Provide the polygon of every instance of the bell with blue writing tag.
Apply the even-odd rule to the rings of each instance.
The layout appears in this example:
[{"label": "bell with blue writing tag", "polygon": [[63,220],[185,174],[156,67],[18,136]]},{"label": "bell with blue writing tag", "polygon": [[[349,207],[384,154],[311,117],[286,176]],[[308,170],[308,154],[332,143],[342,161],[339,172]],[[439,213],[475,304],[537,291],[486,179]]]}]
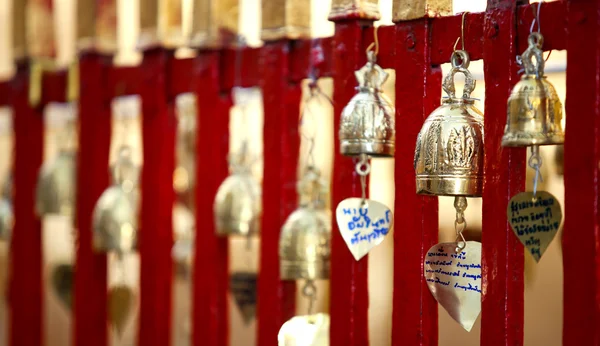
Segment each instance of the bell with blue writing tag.
[{"label": "bell with blue writing tag", "polygon": [[395,108],[381,89],[389,75],[376,63],[376,54],[372,51],[368,51],[368,63],[354,73],[358,82],[357,93],[350,101],[342,111],[339,131],[340,151],[343,155],[356,156],[363,154],[378,157],[393,157],[395,150]]},{"label": "bell with blue writing tag", "polygon": [[528,39],[529,46],[521,56],[520,61],[525,72],[521,79],[514,87],[508,100],[508,108],[507,121],[504,135],[502,139],[502,146],[509,147],[519,147],[539,145],[560,144],[564,143],[564,134],[561,123],[563,115],[561,102],[555,89],[544,75],[544,61],[542,48],[543,42],[543,36],[538,32],[532,32]]},{"label": "bell with blue writing tag", "polygon": [[322,180],[317,169],[310,166],[304,177],[298,184],[298,193],[300,201],[300,205],[287,219],[281,231],[279,247],[280,267],[280,275],[282,280],[291,280],[304,279],[309,280],[329,278],[329,260],[330,254],[331,220],[329,212],[325,207],[328,189],[327,183]]},{"label": "bell with blue writing tag", "polygon": [[[414,161],[414,166],[416,174],[416,189],[418,194],[445,196],[455,196],[478,197],[482,195],[484,149],[483,136],[483,114],[474,105],[474,100],[469,96],[475,87],[476,83],[468,69],[470,60],[467,52],[462,50],[456,50],[451,57],[452,69],[444,79],[443,88],[448,96],[441,105],[428,116],[417,138]],[[465,77],[465,84],[462,97],[456,97],[454,82],[455,73],[463,73]]]},{"label": "bell with blue writing tag", "polygon": [[245,147],[243,146],[241,152],[233,158],[231,166],[232,172],[223,182],[219,187],[214,202],[214,211],[217,236],[247,236],[255,234],[259,232],[259,226],[261,211],[261,186],[253,176],[247,159]]}]

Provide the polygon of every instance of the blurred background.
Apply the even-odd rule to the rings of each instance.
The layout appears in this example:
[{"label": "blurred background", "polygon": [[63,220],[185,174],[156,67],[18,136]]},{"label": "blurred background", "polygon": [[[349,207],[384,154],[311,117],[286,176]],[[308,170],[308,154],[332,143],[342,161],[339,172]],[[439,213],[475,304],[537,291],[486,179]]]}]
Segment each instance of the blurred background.
[{"label": "blurred background", "polygon": [[[538,264],[525,253],[525,345],[560,345],[562,338],[562,293],[563,287],[560,232]],[[43,221],[46,284],[46,346],[70,345],[70,307],[52,284],[52,273],[61,264],[72,265],[74,246],[70,221],[55,217],[45,217]],[[370,253],[369,268],[369,295],[370,304],[369,325],[371,345],[379,346],[389,345],[391,340],[393,261],[393,242],[390,236]],[[330,179],[333,142],[333,110],[325,98],[310,101],[302,131],[315,136],[315,159],[326,179]],[[260,88],[236,90],[248,99],[244,112],[237,106],[231,110],[231,151],[236,150],[244,133],[250,138],[251,153],[262,154],[262,96]],[[135,47],[139,33],[138,0],[119,0],[118,5],[118,48],[115,64],[132,65],[139,63],[140,56]],[[75,56],[75,0],[54,0],[55,12],[54,30],[57,37],[57,60],[59,65],[68,65]],[[175,279],[173,324],[173,344],[179,346],[189,345],[190,321],[190,281],[184,277]],[[393,159],[374,159],[370,184],[371,198],[381,201],[390,206],[394,206]],[[469,334],[452,320],[443,309],[439,309],[439,346],[459,345],[464,346],[479,345],[480,320],[476,324]],[[11,0],[0,0],[0,79],[9,79],[13,72],[11,37]],[[261,3],[256,0],[240,0],[239,29],[249,45],[260,46]],[[255,238],[250,251],[246,250],[245,239],[231,239],[230,271],[258,271],[258,256],[259,240]],[[10,109],[0,107],[0,187],[8,180],[12,153],[12,143]],[[556,147],[542,147],[544,181],[540,189],[546,190],[564,201],[563,180],[555,160]],[[231,345],[255,345],[256,321],[246,322],[230,296]],[[327,20],[331,0],[312,0],[312,36],[324,37],[333,35],[333,24]],[[563,103],[565,98],[565,53],[557,51],[551,53],[546,69],[549,81],[554,85]],[[52,135],[52,120],[74,111],[73,105],[58,104],[47,107],[45,121],[51,125],[46,127],[45,162],[56,155],[58,143]],[[440,198],[440,241],[454,241],[454,211],[452,198]],[[468,238],[479,241],[481,234],[481,203],[480,199],[470,199],[466,215],[469,224]],[[126,97],[114,101],[113,119],[121,117],[139,119],[140,113],[139,98]],[[137,331],[135,312],[127,321],[123,335],[112,339],[113,345],[134,345]],[[477,80],[477,87],[473,96],[481,101],[475,105],[484,112],[484,84],[482,62],[471,63],[471,69]],[[454,13],[484,11],[486,0],[453,0]],[[125,281],[135,289],[138,284],[139,258],[133,255],[126,259]],[[7,245],[0,242],[0,293],[6,291]],[[0,346],[7,345],[7,318],[5,300],[0,298]],[[318,311],[328,311],[328,282],[318,282]],[[382,18],[376,25],[391,25],[391,0],[379,0]],[[402,82],[402,71],[388,71],[391,76],[385,86],[385,93],[394,101],[394,82]],[[136,157],[141,157],[140,127],[135,124],[129,128],[131,144],[136,150]],[[180,111],[187,110],[194,101],[191,95],[180,97],[178,104]],[[324,79],[318,83],[325,94],[332,95],[332,80]],[[304,315],[308,303],[299,295],[297,299],[297,312]],[[262,161],[252,167],[256,178],[262,179]],[[305,162],[308,145],[303,137],[301,163]],[[183,30],[190,30],[190,17],[183,16]],[[247,127],[241,127],[243,112],[250,119]],[[532,172],[528,171],[528,190],[531,190]],[[189,8],[191,0],[183,0],[182,7]],[[115,265],[110,265],[111,275],[115,275]],[[443,66],[444,74],[450,66]]]}]

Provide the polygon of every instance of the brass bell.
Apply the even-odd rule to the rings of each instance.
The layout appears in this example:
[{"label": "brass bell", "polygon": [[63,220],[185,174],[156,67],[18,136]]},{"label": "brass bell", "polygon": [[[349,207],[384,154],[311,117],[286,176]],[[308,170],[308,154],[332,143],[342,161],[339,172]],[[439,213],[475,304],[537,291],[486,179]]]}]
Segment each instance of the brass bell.
[{"label": "brass bell", "polygon": [[395,149],[395,108],[381,89],[389,75],[380,66],[375,63],[375,55],[374,51],[368,51],[368,63],[354,73],[358,82],[357,93],[350,101],[342,111],[339,133],[340,143],[340,151],[343,155],[356,156],[363,154],[379,157],[393,157]]},{"label": "brass bell", "polygon": [[47,164],[42,167],[36,188],[36,208],[38,215],[42,216],[48,214],[56,214],[68,216],[72,216],[74,212],[76,189],[75,182],[76,154],[72,151],[61,150],[55,160]]},{"label": "brass bell", "polygon": [[[470,60],[467,51],[458,50],[453,53],[451,61],[452,69],[443,81],[443,89],[448,95],[441,105],[428,116],[417,138],[414,161],[414,166],[416,173],[416,186],[418,194],[453,196],[480,197],[482,193],[484,148],[483,143],[483,113],[474,106],[474,99],[470,98],[470,94],[474,90],[476,83],[468,69]],[[455,97],[454,75],[459,72],[465,74],[465,84],[462,98]]]},{"label": "brass bell", "polygon": [[14,223],[14,216],[11,197],[12,193],[12,177],[8,177],[7,181],[6,181],[2,192],[0,195],[0,241],[8,241],[11,235]]},{"label": "brass bell", "polygon": [[245,150],[244,148],[237,159],[232,166],[232,174],[227,177],[219,187],[214,202],[214,210],[216,230],[217,235],[223,236],[236,235],[246,236],[258,233],[261,211],[261,186],[253,176],[249,166],[245,164]]},{"label": "brass bell", "polygon": [[135,251],[137,245],[138,213],[139,195],[136,187],[139,176],[139,169],[131,159],[131,149],[125,146],[120,149],[119,157],[113,167],[113,185],[106,189],[100,197],[94,209],[93,216],[93,246],[96,251],[103,252],[109,252],[113,251],[119,254]]},{"label": "brass bell", "polygon": [[502,146],[514,147],[539,145],[560,144],[564,143],[564,133],[562,127],[562,106],[555,89],[544,75],[544,61],[542,47],[543,37],[540,33],[532,32],[528,39],[529,46],[521,56],[521,61],[525,73],[514,87],[508,100],[508,112],[505,133],[502,139]]},{"label": "brass bell", "polygon": [[328,210],[324,208],[327,194],[327,184],[323,182],[317,170],[313,168],[309,168],[303,179],[298,184],[298,192],[300,199],[300,205],[287,219],[283,226],[280,238],[279,248],[280,264],[280,274],[282,280],[292,280],[301,279],[312,280],[329,278],[330,256],[331,220]]},{"label": "brass bell", "polygon": [[195,230],[195,220],[194,215],[191,210],[182,203],[176,202],[173,208],[173,221],[174,244],[172,250],[172,256],[175,261],[180,262],[186,262],[190,261],[194,246]]}]

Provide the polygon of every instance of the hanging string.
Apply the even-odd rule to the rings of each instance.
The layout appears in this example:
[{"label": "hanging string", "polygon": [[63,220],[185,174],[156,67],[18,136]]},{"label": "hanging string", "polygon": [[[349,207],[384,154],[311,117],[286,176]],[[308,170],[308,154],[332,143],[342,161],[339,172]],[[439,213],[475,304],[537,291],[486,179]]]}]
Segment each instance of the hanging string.
[{"label": "hanging string", "polygon": [[455,238],[456,246],[455,251],[458,253],[462,251],[466,246],[466,241],[462,232],[467,228],[467,224],[466,220],[464,216],[464,212],[468,205],[466,197],[462,196],[455,197],[454,206],[456,210],[456,216],[454,224],[456,235],[456,240]]},{"label": "hanging string", "polygon": [[537,7],[537,12],[534,4],[531,5],[534,17],[530,27],[530,33],[533,33],[533,29],[536,23],[537,23],[537,32],[540,33],[541,28],[540,15],[541,3],[544,1],[540,1],[540,2]]},{"label": "hanging string", "polygon": [[531,156],[528,162],[529,167],[535,170],[535,174],[533,182],[533,197],[535,198],[536,196],[538,183],[539,181],[543,182],[543,177],[541,173],[542,158],[539,152],[539,146],[531,146]]},{"label": "hanging string", "polygon": [[455,42],[453,49],[454,52],[456,52],[456,48],[458,44],[459,41],[461,41],[461,46],[462,46],[461,50],[465,51],[465,41],[464,36],[465,20],[466,14],[470,12],[466,11],[462,13],[461,28],[461,36],[459,36]]}]

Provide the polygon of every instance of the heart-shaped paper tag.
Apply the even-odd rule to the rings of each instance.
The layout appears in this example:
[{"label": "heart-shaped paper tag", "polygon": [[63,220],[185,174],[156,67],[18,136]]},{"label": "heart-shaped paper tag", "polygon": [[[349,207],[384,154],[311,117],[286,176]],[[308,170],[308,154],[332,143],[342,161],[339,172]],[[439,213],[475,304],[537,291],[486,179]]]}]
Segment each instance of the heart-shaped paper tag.
[{"label": "heart-shaped paper tag", "polygon": [[70,310],[72,305],[72,294],[73,288],[74,268],[72,264],[59,264],[54,267],[51,274],[51,282],[54,292],[61,302]]},{"label": "heart-shaped paper tag", "polygon": [[110,288],[108,293],[109,315],[109,320],[115,329],[119,337],[122,335],[127,321],[133,309],[134,293],[130,287],[123,285],[118,285]]},{"label": "heart-shaped paper tag", "polygon": [[233,295],[236,304],[241,312],[244,323],[249,324],[255,316],[257,300],[257,273],[249,272],[236,272],[231,274],[230,279],[230,289]]},{"label": "heart-shaped paper tag", "polygon": [[393,225],[393,215],[390,209],[382,203],[373,200],[358,198],[348,198],[339,203],[336,209],[336,220],[342,236],[354,258],[358,261],[364,256],[373,248],[381,243]]},{"label": "heart-shaped paper tag", "polygon": [[283,324],[278,334],[278,346],[318,346],[329,345],[329,332],[330,318],[328,314],[320,313],[304,316],[295,316]]},{"label": "heart-shaped paper tag", "polygon": [[560,227],[562,219],[562,213],[559,201],[551,194],[545,191],[537,191],[535,199],[532,192],[522,192],[512,197],[507,207],[507,218],[514,232],[536,261],[538,262],[545,251],[554,238]]},{"label": "heart-shaped paper tag", "polygon": [[456,253],[457,243],[440,243],[430,248],[425,257],[424,274],[428,287],[435,298],[449,314],[455,320],[466,330],[470,331],[481,310],[481,243],[473,241],[468,241],[465,248],[461,252]]}]

